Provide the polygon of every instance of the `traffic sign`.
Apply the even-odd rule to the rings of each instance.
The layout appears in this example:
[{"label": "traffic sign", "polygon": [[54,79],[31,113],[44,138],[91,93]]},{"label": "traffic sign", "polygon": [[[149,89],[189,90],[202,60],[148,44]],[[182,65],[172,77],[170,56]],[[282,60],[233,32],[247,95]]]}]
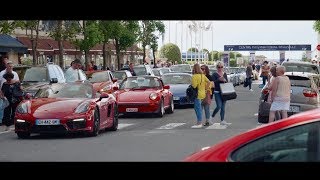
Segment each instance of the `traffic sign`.
[{"label": "traffic sign", "polygon": [[318,45],[317,46],[317,50],[320,51],[320,44]]}]

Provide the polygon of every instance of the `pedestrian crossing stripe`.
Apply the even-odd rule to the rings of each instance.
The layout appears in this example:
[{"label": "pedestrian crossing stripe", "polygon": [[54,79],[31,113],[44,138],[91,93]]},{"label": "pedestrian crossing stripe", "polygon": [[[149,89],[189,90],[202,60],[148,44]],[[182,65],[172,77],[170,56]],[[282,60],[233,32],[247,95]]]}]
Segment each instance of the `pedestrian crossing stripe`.
[{"label": "pedestrian crossing stripe", "polygon": [[122,129],[129,126],[133,125],[135,124],[125,123],[119,123],[118,125],[118,129]]},{"label": "pedestrian crossing stripe", "polygon": [[168,124],[167,124],[158,128],[155,129],[174,129],[176,127],[181,126],[187,123],[170,123]]},{"label": "pedestrian crossing stripe", "polygon": [[210,126],[204,129],[225,129],[228,127],[226,125],[222,125],[219,123],[215,123]]}]

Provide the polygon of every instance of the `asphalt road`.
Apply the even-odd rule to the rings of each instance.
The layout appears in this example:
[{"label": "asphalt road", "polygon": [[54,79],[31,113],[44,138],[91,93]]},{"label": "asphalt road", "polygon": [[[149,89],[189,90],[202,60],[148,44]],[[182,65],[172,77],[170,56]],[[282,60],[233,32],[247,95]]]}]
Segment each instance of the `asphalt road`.
[{"label": "asphalt road", "polygon": [[[0,161],[85,161],[119,161],[123,162],[132,161],[155,161],[159,162],[166,161],[181,161],[187,156],[205,146],[209,146],[237,134],[248,130],[257,127],[257,118],[258,102],[260,90],[257,84],[253,85],[254,92],[251,92],[241,86],[236,87],[238,96],[236,100],[228,101],[227,103],[225,120],[233,124],[225,129],[216,129],[214,125],[207,128],[199,129],[191,129],[191,127],[196,121],[195,113],[193,108],[176,108],[174,114],[167,114],[162,118],[158,118],[150,116],[132,117],[121,117],[119,120],[119,130],[115,132],[102,132],[96,137],[87,137],[79,135],[75,136],[40,136],[35,134],[29,139],[18,139],[14,132],[0,132]],[[220,122],[220,116],[218,113],[214,122]],[[211,113],[215,105],[214,100],[211,106]]]}]

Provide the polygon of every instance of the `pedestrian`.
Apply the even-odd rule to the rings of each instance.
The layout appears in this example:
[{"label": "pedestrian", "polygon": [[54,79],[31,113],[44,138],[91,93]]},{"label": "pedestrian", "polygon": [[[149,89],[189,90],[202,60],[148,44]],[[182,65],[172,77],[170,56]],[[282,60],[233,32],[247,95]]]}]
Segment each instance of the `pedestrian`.
[{"label": "pedestrian", "polygon": [[65,73],[66,82],[71,82],[82,81],[86,80],[86,77],[85,77],[83,72],[82,69],[79,69],[82,67],[81,62],[79,59],[75,59],[71,64],[71,68],[70,66]]},{"label": "pedestrian", "polygon": [[213,96],[214,86],[213,80],[208,67],[207,65],[203,65],[202,64],[201,69],[205,75],[209,80],[209,83],[206,84],[206,96],[204,100],[202,102],[202,108],[204,109],[205,113],[206,120],[203,126],[208,126],[213,124],[213,123],[210,118],[210,107]]},{"label": "pedestrian", "polygon": [[23,93],[22,88],[20,82],[13,79],[14,78],[14,74],[10,72],[8,72],[3,75],[4,80],[5,78],[6,80],[7,81],[3,83],[1,90],[9,102],[9,105],[4,109],[3,124],[6,126],[5,131],[8,131],[10,126],[14,124],[14,117],[16,108],[21,101],[22,101]]},{"label": "pedestrian", "polygon": [[270,75],[268,77],[268,86],[266,88],[269,92],[268,98],[267,102],[271,103],[271,97],[272,91],[270,90],[271,88],[271,86],[274,80],[277,76],[276,71],[276,66],[272,66],[274,67],[271,67],[270,71]]},{"label": "pedestrian", "polygon": [[1,57],[0,66],[0,72],[4,70],[5,68],[6,70],[6,65],[8,61],[8,57],[7,56],[3,56]]},{"label": "pedestrian", "polygon": [[135,64],[131,63],[129,65],[129,71],[131,72],[132,76],[136,76],[136,74],[133,67],[135,66],[133,65]]},{"label": "pedestrian", "polygon": [[217,71],[212,74],[212,78],[214,82],[214,88],[215,86],[214,93],[216,103],[216,107],[213,112],[211,120],[213,123],[215,115],[220,111],[220,119],[221,117],[220,125],[224,125],[225,126],[230,125],[232,124],[224,120],[225,113],[225,109],[226,101],[223,101],[222,98],[220,86],[221,83],[225,83],[228,82],[227,75],[224,71],[224,66],[223,62],[219,61],[218,61],[216,65]]},{"label": "pedestrian", "polygon": [[0,126],[2,126],[2,122],[3,118],[4,110],[8,105],[9,107],[9,102],[2,92],[1,90],[0,93]]},{"label": "pedestrian", "polygon": [[263,83],[263,87],[266,83],[267,78],[268,80],[268,76],[270,72],[270,66],[268,65],[268,61],[264,61],[262,66],[261,69],[261,73],[260,77],[262,77]]},{"label": "pedestrian", "polygon": [[1,83],[0,88],[2,87],[2,84],[7,80],[3,78],[3,75],[8,72],[11,72],[14,76],[13,80],[18,81],[20,80],[18,75],[14,70],[13,72],[13,68],[14,66],[12,61],[7,61],[6,65],[6,69],[2,70],[0,73],[0,79]]},{"label": "pedestrian", "polygon": [[269,116],[269,123],[275,120],[275,114],[276,110],[281,112],[281,117],[282,119],[287,118],[287,111],[288,111],[290,107],[290,103],[291,85],[290,80],[285,74],[284,76],[285,71],[285,67],[283,66],[278,66],[277,68],[276,66],[276,71],[277,77],[273,80],[271,86],[268,88],[272,91],[271,96],[271,104]]},{"label": "pedestrian", "polygon": [[253,74],[252,63],[250,62],[246,69],[246,84],[248,85],[249,89],[249,91],[253,91],[252,88],[252,80]]},{"label": "pedestrian", "polygon": [[91,63],[93,70],[98,70],[98,68],[94,61],[91,61]]},{"label": "pedestrian", "polygon": [[204,75],[201,69],[199,64],[195,64],[193,68],[193,72],[194,72],[192,76],[191,84],[193,88],[197,88],[198,95],[196,99],[195,97],[194,104],[194,108],[196,115],[197,121],[196,125],[195,125],[190,128],[201,128],[203,127],[202,122],[202,106],[201,104],[203,99],[205,99],[206,95],[206,84],[211,82],[209,80],[205,75]]}]

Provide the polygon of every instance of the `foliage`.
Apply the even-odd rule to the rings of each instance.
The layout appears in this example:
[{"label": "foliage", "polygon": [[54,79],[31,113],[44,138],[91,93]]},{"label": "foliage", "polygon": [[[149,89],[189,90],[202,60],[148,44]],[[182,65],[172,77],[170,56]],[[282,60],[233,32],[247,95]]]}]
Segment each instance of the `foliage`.
[{"label": "foliage", "polygon": [[236,67],[237,66],[236,61],[235,59],[230,58],[230,67]]},{"label": "foliage", "polygon": [[198,52],[198,49],[193,47],[191,48],[190,49],[189,47],[188,52]]},{"label": "foliage", "polygon": [[160,50],[160,57],[163,58],[167,58],[167,62],[172,62],[173,64],[176,60],[179,63],[181,63],[181,54],[180,50],[178,46],[172,43],[168,43],[168,44],[163,45]]},{"label": "foliage", "polygon": [[320,33],[320,20],[318,20],[314,22],[313,28],[316,32]]},{"label": "foliage", "polygon": [[0,34],[11,34],[14,30],[16,28],[16,24],[15,21],[1,20],[0,23]]}]

